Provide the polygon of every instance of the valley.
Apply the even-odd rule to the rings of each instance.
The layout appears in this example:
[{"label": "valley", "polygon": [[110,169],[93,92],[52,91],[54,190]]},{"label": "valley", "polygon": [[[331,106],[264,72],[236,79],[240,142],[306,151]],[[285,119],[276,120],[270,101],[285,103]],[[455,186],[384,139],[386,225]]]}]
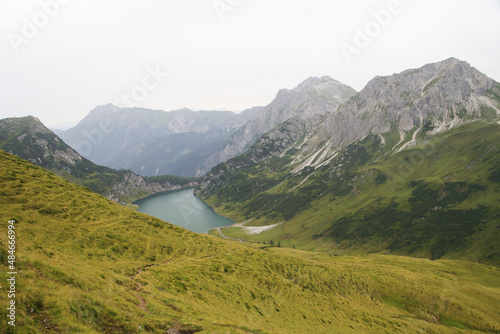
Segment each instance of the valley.
[{"label": "valley", "polygon": [[47,128],[36,118],[32,116],[27,116],[20,118],[11,118],[0,120],[0,149],[7,151],[55,173],[76,184],[82,185],[110,199],[123,204],[129,204],[135,200],[159,192],[196,186],[199,181],[195,178],[184,178],[177,176],[161,176],[145,178],[129,170],[124,169],[116,170],[108,167],[97,165],[83,157],[69,146],[53,132]]},{"label": "valley", "polygon": [[[111,104],[95,107],[75,128],[54,133],[33,116],[0,119],[0,282],[7,282],[9,267],[8,229],[15,229],[16,251],[16,330],[0,321],[1,333],[258,333],[500,333],[500,84],[463,61],[451,58],[388,76],[376,76],[359,92],[329,77],[311,77],[292,89],[281,89],[267,106],[250,108],[238,114],[229,111],[157,110],[130,107],[120,108]],[[0,298],[0,319],[7,319],[8,298]]]},{"label": "valley", "polygon": [[[499,154],[500,127],[498,123],[500,111],[500,85],[463,62],[451,58],[441,62],[387,77],[377,77],[334,112],[318,117],[302,119],[292,118],[261,137],[246,153],[217,166],[201,181],[197,194],[219,212],[238,223],[253,219],[245,227],[223,230],[226,236],[254,242],[279,242],[288,247],[344,254],[388,253],[429,258],[457,258],[499,265],[499,189],[495,176],[500,165]],[[264,226],[274,224],[278,226],[258,234],[249,234],[244,229],[249,226]],[[429,102],[439,100],[439,106]]]},{"label": "valley", "polygon": [[[472,262],[449,260],[430,260],[388,255],[351,256],[333,257],[327,252],[314,252],[239,243],[194,233],[124,207],[5,152],[0,150],[1,214],[0,230],[5,231],[8,220],[14,219],[16,228],[18,277],[16,299],[16,333],[70,332],[101,333],[131,333],[138,332],[161,333],[176,331],[180,333],[328,333],[335,332],[356,333],[360,332],[419,333],[496,332],[500,330],[497,306],[500,302],[500,270],[496,267]],[[5,283],[7,270],[6,233],[0,233],[0,279]],[[6,319],[7,299],[0,300],[0,318]],[[3,323],[1,329],[6,333],[14,332]]]}]

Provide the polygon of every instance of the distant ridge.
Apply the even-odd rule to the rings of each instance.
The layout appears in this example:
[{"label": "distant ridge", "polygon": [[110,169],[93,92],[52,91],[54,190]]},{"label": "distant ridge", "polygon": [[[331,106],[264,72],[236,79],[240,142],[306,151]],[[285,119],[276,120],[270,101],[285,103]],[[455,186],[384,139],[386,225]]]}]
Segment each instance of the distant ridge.
[{"label": "distant ridge", "polygon": [[257,107],[235,114],[229,111],[193,111],[186,108],[167,112],[166,111],[137,108],[120,108],[109,104],[96,107],[81,121],[73,128],[59,133],[61,137],[72,147],[86,157],[96,163],[116,168],[123,168],[130,169],[142,175],[149,176],[168,174],[183,176],[195,176],[200,174],[199,168],[204,162],[205,157],[215,150],[237,129],[259,112],[261,108]]},{"label": "distant ridge", "polygon": [[254,107],[237,114],[227,111],[192,111],[186,108],[169,112],[138,108],[119,108],[111,104],[96,107],[76,127],[58,133],[69,145],[93,162],[115,168],[126,168],[143,175],[173,174],[187,177],[204,175],[215,165],[245,152],[260,136],[280,123],[296,116],[304,118],[314,115],[321,115],[332,111],[357,91],[329,77],[325,76],[320,78],[309,78],[292,90],[281,89],[274,100],[267,107]]}]

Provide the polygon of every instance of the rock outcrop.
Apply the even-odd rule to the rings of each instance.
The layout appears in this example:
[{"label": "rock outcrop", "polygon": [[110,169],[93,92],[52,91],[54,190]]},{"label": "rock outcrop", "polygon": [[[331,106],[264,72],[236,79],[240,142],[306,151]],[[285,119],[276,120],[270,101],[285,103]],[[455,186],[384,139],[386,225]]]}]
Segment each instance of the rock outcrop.
[{"label": "rock outcrop", "polygon": [[418,69],[412,69],[391,76],[381,77],[376,77],[369,82],[364,89],[354,96],[328,116],[318,133],[317,141],[327,141],[333,149],[356,140],[361,140],[370,134],[385,134],[395,127],[399,131],[419,131],[425,124],[430,130],[430,135],[449,129],[463,123],[490,117],[497,118],[500,114],[498,102],[488,93],[495,89],[495,81],[473,68],[465,62],[451,58],[441,62],[426,65]]}]

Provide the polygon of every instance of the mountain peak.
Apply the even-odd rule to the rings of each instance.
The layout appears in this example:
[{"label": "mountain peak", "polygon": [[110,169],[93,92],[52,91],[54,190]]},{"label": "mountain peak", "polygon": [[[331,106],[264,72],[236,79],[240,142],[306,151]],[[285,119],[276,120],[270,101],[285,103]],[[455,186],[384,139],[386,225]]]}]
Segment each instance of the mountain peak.
[{"label": "mountain peak", "polygon": [[70,170],[75,164],[77,160],[82,160],[81,156],[67,145],[61,140],[37,118],[33,116],[26,116],[18,118],[11,118],[0,120],[0,133],[4,133],[4,138],[0,143],[0,147],[6,151],[11,152],[24,159],[28,160],[34,164],[50,169]]},{"label": "mountain peak", "polygon": [[29,121],[37,122],[38,123],[42,123],[39,118],[36,117],[32,115],[27,115],[29,116],[26,116],[23,118]]},{"label": "mountain peak", "polygon": [[321,77],[310,77],[305,80],[296,87],[299,88],[300,88],[313,86],[325,83],[326,82],[331,82],[340,83],[328,76],[323,76]]},{"label": "mountain peak", "polygon": [[[343,102],[356,93],[354,89],[335,80],[327,76],[321,77],[310,77],[293,89],[281,89],[277,94],[275,99],[269,104],[259,111],[257,116],[249,121],[230,138],[223,150],[220,150],[211,156],[211,165],[215,165],[243,153],[247,149],[262,135],[271,130],[279,124],[293,118],[305,119],[310,118],[317,120],[336,109]],[[203,171],[208,173],[209,169]]]},{"label": "mountain peak", "polygon": [[398,74],[396,73],[392,76],[406,76],[411,75],[417,73],[423,73],[429,75],[439,75],[443,76],[454,75],[466,75],[471,73],[475,71],[480,73],[467,62],[452,57],[441,61],[427,64],[417,69],[412,69],[406,70]]},{"label": "mountain peak", "polygon": [[327,91],[330,93],[334,91],[347,93],[348,91],[355,92],[352,88],[328,76],[323,76],[321,77],[311,77],[305,80],[296,87],[293,91]]},{"label": "mountain peak", "polygon": [[335,146],[356,140],[360,140],[371,134],[383,134],[389,132],[395,125],[403,137],[405,131],[415,130],[413,138],[404,147],[414,145],[416,136],[423,131],[423,125],[431,129],[427,134],[433,134],[455,127],[460,124],[485,118],[496,119],[500,116],[500,104],[495,97],[490,96],[486,93],[493,88],[494,81],[465,62],[454,58],[450,58],[443,61],[425,65],[420,68],[407,70],[390,76],[378,76],[373,79],[355,96],[341,106],[335,114],[331,114],[326,121],[322,130],[323,139],[327,138]]},{"label": "mountain peak", "polygon": [[331,96],[338,100],[345,98],[346,96],[350,96],[356,93],[356,91],[350,87],[328,76],[324,76],[320,77],[310,77],[303,81],[296,87],[292,89],[283,89],[279,90],[276,96],[276,100],[292,99],[296,96],[307,94],[307,95],[321,93],[325,96]]},{"label": "mountain peak", "polygon": [[37,117],[31,115],[27,115],[29,116],[7,118],[0,121],[0,130],[5,133],[11,133],[23,131],[28,131],[32,134],[41,133],[51,133],[51,131],[47,128],[44,125]]}]

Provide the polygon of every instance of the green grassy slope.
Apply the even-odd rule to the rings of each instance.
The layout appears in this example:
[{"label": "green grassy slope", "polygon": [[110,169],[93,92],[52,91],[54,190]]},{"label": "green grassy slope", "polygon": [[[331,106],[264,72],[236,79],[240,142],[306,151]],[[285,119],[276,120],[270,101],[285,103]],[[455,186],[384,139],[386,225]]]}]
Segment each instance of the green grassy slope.
[{"label": "green grassy slope", "polygon": [[318,169],[306,168],[298,175],[291,175],[296,150],[292,149],[282,157],[273,156],[257,164],[251,164],[234,172],[228,172],[219,187],[202,197],[220,212],[239,222],[251,220],[250,225],[282,224],[263,233],[250,235],[240,228],[224,230],[226,235],[256,242],[278,242],[289,247],[295,246],[306,249],[326,250],[335,254],[346,253],[391,253],[431,258],[458,258],[500,265],[500,183],[500,125],[475,122],[432,137],[418,136],[418,146],[397,153],[389,152],[399,140],[399,134],[390,132],[385,137],[385,147],[378,136],[370,136],[361,142],[349,145],[329,164]]},{"label": "green grassy slope", "polygon": [[[393,256],[331,257],[327,254],[279,248],[260,249],[255,246],[229,242],[213,237],[192,233],[149,216],[130,210],[0,150],[0,282],[7,282],[7,221],[16,219],[16,333],[166,333],[169,329],[179,333],[357,333],[363,332],[418,333],[500,332],[500,269],[490,266],[458,261],[433,261]],[[6,320],[6,288],[0,289],[0,332],[13,333]]]}]

